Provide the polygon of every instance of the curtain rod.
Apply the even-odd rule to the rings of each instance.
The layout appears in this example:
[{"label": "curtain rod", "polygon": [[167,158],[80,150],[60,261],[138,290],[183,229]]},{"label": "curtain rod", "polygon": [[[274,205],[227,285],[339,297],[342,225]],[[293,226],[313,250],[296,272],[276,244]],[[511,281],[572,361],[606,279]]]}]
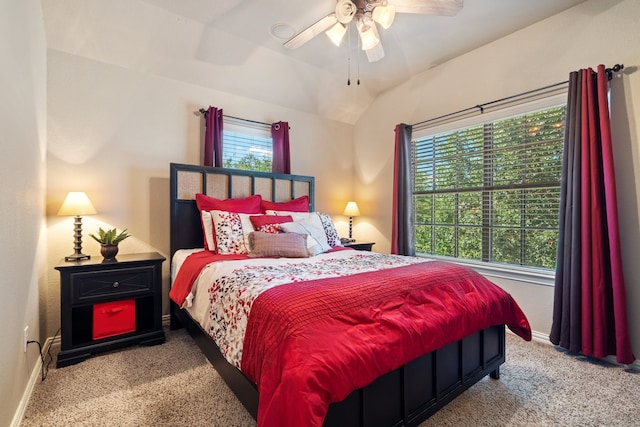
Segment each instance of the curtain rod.
[{"label": "curtain rod", "polygon": [[[416,123],[410,126],[419,126],[464,113],[475,110],[479,110],[483,115],[485,107],[517,98],[521,98],[525,99],[555,88],[567,84],[568,80],[561,82],[507,97],[466,108],[458,111]],[[613,73],[616,73],[620,71],[624,68],[624,64],[615,64],[613,67],[605,69],[609,81],[613,78]]]},{"label": "curtain rod", "polygon": [[[273,124],[247,119],[241,118],[223,114],[223,117],[251,123],[268,126],[270,126]],[[209,111],[203,108],[200,108],[198,111],[206,118],[207,115]]]},{"label": "curtain rod", "polygon": [[[273,125],[273,123],[268,123],[252,120],[223,114],[223,117],[240,121],[242,121],[255,124],[267,126],[269,127]],[[208,110],[204,109],[205,108],[201,108],[197,111],[200,113],[206,118],[207,114],[208,114]],[[290,125],[288,129],[291,129]]]}]

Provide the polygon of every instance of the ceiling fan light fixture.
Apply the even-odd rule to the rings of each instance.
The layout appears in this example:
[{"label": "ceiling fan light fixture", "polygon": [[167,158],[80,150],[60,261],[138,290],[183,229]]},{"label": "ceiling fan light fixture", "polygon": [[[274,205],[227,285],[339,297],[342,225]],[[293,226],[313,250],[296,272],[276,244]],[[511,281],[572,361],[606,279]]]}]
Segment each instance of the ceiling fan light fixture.
[{"label": "ceiling fan light fixture", "polygon": [[348,0],[339,0],[336,6],[335,13],[338,21],[343,24],[348,24],[353,18],[356,13],[357,9],[356,5],[352,1]]},{"label": "ceiling fan light fixture", "polygon": [[334,45],[340,46],[342,40],[347,30],[345,25],[339,22],[338,22],[328,30],[325,33]]},{"label": "ceiling fan light fixture", "polygon": [[384,29],[388,29],[394,21],[395,15],[395,7],[392,5],[388,5],[384,6],[378,6],[373,9],[372,16],[373,20],[381,25]]},{"label": "ceiling fan light fixture", "polygon": [[373,48],[380,43],[380,40],[376,33],[374,25],[363,25],[360,29],[359,33],[362,45],[362,50],[368,50]]},{"label": "ceiling fan light fixture", "polygon": [[[305,29],[298,32],[282,44],[285,49],[297,49],[324,31],[335,45],[339,46],[349,28],[350,23],[354,22],[359,36],[358,43],[365,52],[368,62],[376,62],[383,58],[385,54],[382,41],[379,33],[378,24],[386,30],[393,24],[396,13],[407,14],[424,14],[454,16],[462,9],[464,0],[336,0],[334,11],[328,14]],[[276,37],[285,37],[282,33]],[[274,28],[271,33],[275,33]]]}]

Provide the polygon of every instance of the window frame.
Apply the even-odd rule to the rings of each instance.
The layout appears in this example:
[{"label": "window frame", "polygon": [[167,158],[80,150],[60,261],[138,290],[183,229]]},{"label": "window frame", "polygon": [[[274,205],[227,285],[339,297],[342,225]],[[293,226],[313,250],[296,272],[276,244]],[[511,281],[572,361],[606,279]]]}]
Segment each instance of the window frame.
[{"label": "window frame", "polygon": [[[418,140],[457,130],[483,125],[516,116],[535,112],[560,106],[566,106],[567,93],[564,91],[554,95],[487,112],[483,112],[480,108],[477,115],[458,119],[454,118],[445,122],[432,126],[425,126],[413,131],[412,140],[412,145]],[[485,275],[511,280],[533,283],[550,286],[554,286],[555,276],[555,270],[511,264],[505,264],[494,262],[435,255],[420,253],[416,253],[417,256],[433,259],[439,259],[471,267]],[[414,221],[416,216],[415,206],[412,206]],[[413,189],[410,197],[416,197],[415,191]],[[415,225],[413,232],[415,237],[416,231]],[[412,152],[412,164],[414,160]]]}]

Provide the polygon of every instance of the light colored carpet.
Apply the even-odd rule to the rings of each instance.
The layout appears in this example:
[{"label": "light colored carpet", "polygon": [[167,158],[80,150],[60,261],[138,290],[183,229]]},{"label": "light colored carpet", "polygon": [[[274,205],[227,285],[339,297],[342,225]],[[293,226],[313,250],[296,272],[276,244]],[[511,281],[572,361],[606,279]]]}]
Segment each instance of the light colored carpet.
[{"label": "light colored carpet", "polygon": [[[28,406],[22,426],[255,426],[255,422],[227,387],[184,330],[166,331],[167,343],[152,347],[135,347],[93,357],[76,365],[55,370],[53,361],[46,380],[37,384]],[[507,333],[507,362],[501,367],[501,380],[483,379],[420,426],[640,426],[640,375],[621,367],[563,353],[548,345],[527,342]]]}]

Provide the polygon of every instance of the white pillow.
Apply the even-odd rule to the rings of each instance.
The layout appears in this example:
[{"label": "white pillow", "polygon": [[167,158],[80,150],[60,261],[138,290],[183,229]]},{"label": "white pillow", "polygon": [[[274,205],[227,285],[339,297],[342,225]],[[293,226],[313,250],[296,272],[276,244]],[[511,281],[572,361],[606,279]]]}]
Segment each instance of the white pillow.
[{"label": "white pillow", "polygon": [[294,221],[304,220],[314,216],[314,212],[306,212],[286,211],[270,210],[266,210],[265,214],[269,215],[286,216],[291,216]]},{"label": "white pillow", "polygon": [[205,238],[208,250],[215,251],[215,241],[213,235],[213,224],[212,220],[211,215],[208,211],[202,210],[201,213],[201,221],[203,226],[204,238]]},{"label": "white pillow", "polygon": [[266,215],[290,215],[295,222],[303,220],[311,221],[315,226],[320,227],[324,230],[327,243],[332,247],[337,246],[342,246],[340,239],[333,223],[329,215],[324,213],[316,212],[301,212],[285,211],[267,210]]},{"label": "white pillow", "polygon": [[208,213],[210,213],[212,219],[218,254],[247,254],[249,251],[249,234],[255,230],[249,217],[257,214],[247,214],[230,212],[226,211],[213,210]]},{"label": "white pillow", "polygon": [[319,226],[306,219],[298,221],[279,224],[285,232],[290,232],[303,234],[307,234],[307,249],[311,257],[327,251],[332,247],[328,244],[324,230],[321,224]]}]

